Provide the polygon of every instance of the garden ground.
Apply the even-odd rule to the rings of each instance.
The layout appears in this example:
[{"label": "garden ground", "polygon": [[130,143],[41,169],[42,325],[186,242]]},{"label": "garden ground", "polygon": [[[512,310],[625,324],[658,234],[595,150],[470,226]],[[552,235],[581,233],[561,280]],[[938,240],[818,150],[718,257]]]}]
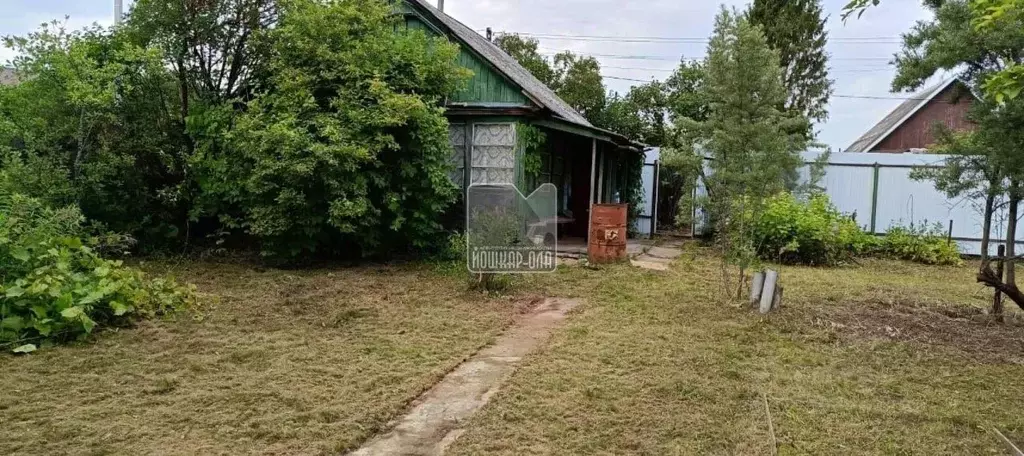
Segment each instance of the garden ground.
[{"label": "garden ground", "polygon": [[473,352],[494,339],[537,296],[581,298],[582,303],[545,347],[527,357],[508,383],[465,427],[466,432],[449,450],[451,454],[593,453],[700,454],[771,454],[774,445],[764,404],[781,454],[1001,454],[1004,449],[990,429],[997,427],[1015,441],[1024,440],[1024,384],[1024,330],[1016,317],[1004,325],[993,325],[980,310],[989,305],[989,292],[972,282],[972,267],[934,267],[879,260],[833,269],[782,267],[786,306],[768,318],[720,301],[717,294],[719,263],[709,251],[690,245],[668,272],[651,272],[620,265],[596,271],[575,265],[556,274],[522,277],[508,297],[492,298],[466,290],[463,280],[425,266],[378,266],[291,271],[267,270],[237,264],[191,263],[177,275],[198,285],[205,303],[198,316],[144,323],[137,328],[99,335],[94,343],[42,350],[28,357],[1,357],[0,383],[14,393],[0,396],[0,453],[338,453],[355,447],[383,429],[410,401]]}]

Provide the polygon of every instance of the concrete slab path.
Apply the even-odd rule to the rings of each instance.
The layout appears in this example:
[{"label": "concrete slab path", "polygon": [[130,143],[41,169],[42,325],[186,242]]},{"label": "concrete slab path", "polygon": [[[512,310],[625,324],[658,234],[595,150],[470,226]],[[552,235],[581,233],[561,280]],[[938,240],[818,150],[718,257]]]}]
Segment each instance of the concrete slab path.
[{"label": "concrete slab path", "polygon": [[649,249],[641,255],[631,260],[631,265],[644,269],[658,271],[665,271],[669,270],[671,263],[682,255],[682,248],[683,242],[679,240],[670,240]]},{"label": "concrete slab path", "polygon": [[413,402],[407,414],[391,423],[390,430],[372,439],[361,448],[350,454],[354,456],[387,455],[441,455],[463,432],[462,423],[485,405],[513,373],[524,356],[537,349],[548,340],[553,330],[562,325],[569,312],[579,304],[578,300],[549,298],[545,300],[496,340],[494,344],[483,349],[449,373],[437,384]]}]

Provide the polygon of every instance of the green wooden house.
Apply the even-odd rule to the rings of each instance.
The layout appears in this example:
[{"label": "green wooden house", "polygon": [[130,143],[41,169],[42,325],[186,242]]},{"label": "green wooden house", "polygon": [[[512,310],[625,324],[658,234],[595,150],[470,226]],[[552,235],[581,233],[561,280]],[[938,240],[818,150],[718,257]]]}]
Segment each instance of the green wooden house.
[{"label": "green wooden house", "polygon": [[[446,102],[456,170],[451,178],[464,187],[473,184],[516,184],[527,193],[543,183],[553,183],[559,190],[559,214],[566,222],[563,233],[584,238],[588,230],[589,212],[592,204],[620,202],[622,192],[634,177],[623,169],[628,158],[640,160],[645,146],[616,133],[595,127],[511,57],[483,36],[423,0],[401,0],[398,4],[408,27],[422,29],[447,38],[461,47],[460,62],[474,73],[466,88]],[[524,170],[525,146],[517,134],[520,125],[531,125],[544,133],[546,140],[540,152],[540,172]]]}]

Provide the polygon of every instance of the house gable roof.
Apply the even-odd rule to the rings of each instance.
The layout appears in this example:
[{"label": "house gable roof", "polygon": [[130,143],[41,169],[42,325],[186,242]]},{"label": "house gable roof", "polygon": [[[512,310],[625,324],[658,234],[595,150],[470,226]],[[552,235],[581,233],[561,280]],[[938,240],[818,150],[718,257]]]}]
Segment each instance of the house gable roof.
[{"label": "house gable roof", "polygon": [[415,7],[446,27],[450,32],[455,37],[484,59],[499,72],[522,89],[529,98],[550,111],[556,116],[571,123],[588,128],[595,128],[590,122],[565,102],[548,87],[534,76],[514,59],[494,44],[467,26],[431,5],[426,0],[407,0]]},{"label": "house gable roof", "polygon": [[920,110],[931,102],[948,88],[960,82],[956,77],[934,85],[905,101],[857,140],[848,148],[845,152],[868,152],[884,140]]}]

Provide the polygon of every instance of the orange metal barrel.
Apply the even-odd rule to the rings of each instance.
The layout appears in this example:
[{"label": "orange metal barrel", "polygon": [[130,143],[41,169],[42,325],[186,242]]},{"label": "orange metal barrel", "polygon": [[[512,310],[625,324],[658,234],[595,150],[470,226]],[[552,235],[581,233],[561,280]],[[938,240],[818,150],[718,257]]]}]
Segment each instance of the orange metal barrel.
[{"label": "orange metal barrel", "polygon": [[592,263],[609,263],[621,261],[627,259],[627,222],[628,204],[595,204],[592,208],[592,221],[588,247],[588,261]]}]

